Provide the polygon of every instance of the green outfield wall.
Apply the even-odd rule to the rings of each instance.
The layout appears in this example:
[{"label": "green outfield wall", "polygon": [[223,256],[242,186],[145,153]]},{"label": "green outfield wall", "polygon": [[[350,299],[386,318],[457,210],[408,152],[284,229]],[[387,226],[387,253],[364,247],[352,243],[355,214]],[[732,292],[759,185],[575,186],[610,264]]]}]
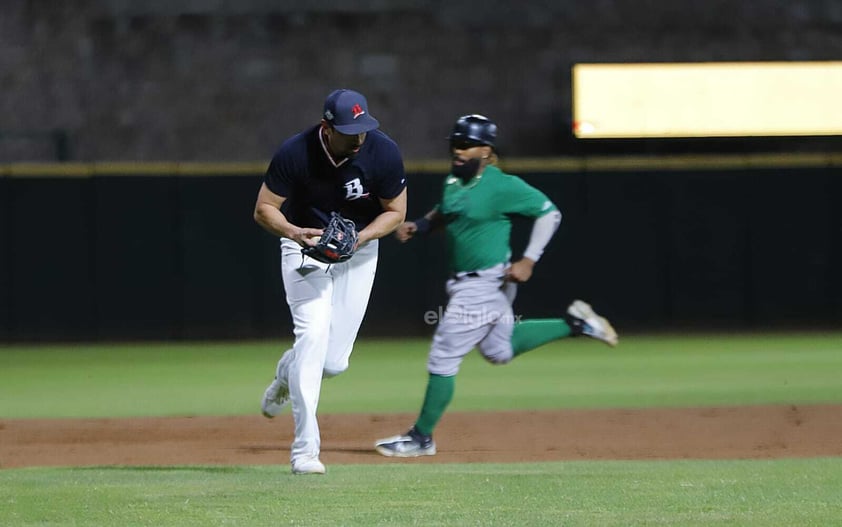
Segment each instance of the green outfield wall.
[{"label": "green outfield wall", "polygon": [[[515,313],[530,317],[557,316],[573,297],[588,299],[625,331],[665,330],[692,327],[750,329],[789,327],[840,327],[842,315],[842,154],[804,154],[788,155],[514,159],[503,166],[545,191],[563,209],[563,224],[529,283],[521,287]],[[251,213],[265,163],[85,163],[0,165],[0,337],[1,341],[246,338],[289,335],[290,323],[279,275],[278,242],[254,224]],[[443,239],[435,236],[403,246],[390,237],[381,243],[381,264],[362,335],[429,335],[423,314],[444,304],[443,282],[446,272]],[[422,215],[435,201],[446,166],[445,161],[409,162],[409,217]],[[514,225],[515,251],[525,247],[530,223],[517,219]]]}]

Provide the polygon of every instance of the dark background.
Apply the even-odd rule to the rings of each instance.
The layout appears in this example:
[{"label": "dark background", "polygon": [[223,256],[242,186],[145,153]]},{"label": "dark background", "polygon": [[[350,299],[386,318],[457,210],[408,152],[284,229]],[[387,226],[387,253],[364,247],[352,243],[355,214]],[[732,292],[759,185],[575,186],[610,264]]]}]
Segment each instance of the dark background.
[{"label": "dark background", "polygon": [[[668,331],[696,328],[756,330],[839,327],[842,317],[842,215],[838,204],[842,195],[842,170],[838,168],[762,168],[747,170],[616,171],[524,174],[524,178],[547,193],[563,210],[563,224],[537,267],[534,279],[521,287],[514,311],[526,317],[558,317],[573,298],[584,298],[612,320],[621,332]],[[0,231],[0,296],[5,300],[0,313],[0,336],[7,341],[161,338],[257,338],[290,335],[290,320],[279,275],[278,241],[252,222],[252,210],[261,175],[170,176],[158,174],[61,178],[0,178],[3,219]],[[370,336],[427,335],[432,329],[424,324],[423,312],[443,306],[446,271],[443,236],[435,235],[403,245],[392,238],[382,239],[380,267],[362,334]],[[442,178],[438,174],[410,174],[410,217],[420,216],[436,201]],[[524,249],[531,223],[518,219],[513,236],[516,252]]]},{"label": "dark background", "polygon": [[[290,135],[318,122],[325,95],[341,86],[365,92],[372,112],[401,148],[410,168],[410,218],[424,213],[434,202],[446,164],[445,138],[458,115],[481,112],[498,122],[503,161],[537,158],[536,168],[515,171],[550,195],[564,212],[564,221],[531,282],[522,287],[515,311],[525,316],[558,317],[572,298],[583,297],[614,322],[621,333],[698,328],[732,329],[821,328],[842,326],[842,221],[839,210],[842,199],[842,137],[689,138],[666,140],[576,140],[571,134],[571,65],[584,62],[842,61],[842,4],[837,0],[593,0],[489,0],[479,3],[467,0],[249,0],[204,2],[192,0],[7,0],[0,17],[0,341],[231,338],[289,336],[289,318],[280,281],[277,243],[250,218],[261,174],[276,147]],[[422,314],[444,303],[445,256],[441,237],[401,245],[391,238],[381,243],[381,264],[362,335],[430,334]],[[706,162],[664,169],[665,156],[704,155]],[[723,158],[775,153],[774,162],[722,162]],[[528,223],[515,223],[515,249],[525,246]],[[196,162],[190,175],[153,164]],[[615,160],[601,170],[583,160],[602,156]],[[256,168],[226,172],[227,162],[241,162]],[[631,168],[619,168],[629,156],[640,156]],[[555,159],[577,168],[553,170]]]},{"label": "dark background", "polygon": [[89,0],[3,0],[0,15],[0,160],[265,161],[284,138],[318,121],[325,96],[338,87],[354,88],[368,96],[371,111],[411,160],[446,156],[444,138],[459,115],[482,112],[500,124],[500,145],[507,156],[560,156],[609,151],[613,153],[714,150],[718,151],[840,149],[842,142],[825,138],[589,142],[574,141],[571,135],[571,66],[580,62],[842,61],[842,8],[839,0],[482,0]]}]

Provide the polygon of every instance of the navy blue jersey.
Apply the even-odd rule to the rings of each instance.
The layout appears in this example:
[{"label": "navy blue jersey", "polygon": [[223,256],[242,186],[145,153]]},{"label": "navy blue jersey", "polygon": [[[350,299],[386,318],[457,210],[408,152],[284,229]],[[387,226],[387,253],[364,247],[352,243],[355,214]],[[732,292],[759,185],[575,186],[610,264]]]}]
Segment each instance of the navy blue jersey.
[{"label": "navy blue jersey", "polygon": [[273,157],[264,177],[265,185],[275,194],[287,198],[281,209],[290,222],[301,227],[324,228],[332,210],[338,212],[343,216],[354,221],[359,231],[384,211],[379,200],[396,198],[406,186],[403,161],[396,143],[380,130],[369,131],[358,153],[337,166],[330,160],[321,143],[319,132],[320,126],[316,126],[290,138],[282,144]]}]

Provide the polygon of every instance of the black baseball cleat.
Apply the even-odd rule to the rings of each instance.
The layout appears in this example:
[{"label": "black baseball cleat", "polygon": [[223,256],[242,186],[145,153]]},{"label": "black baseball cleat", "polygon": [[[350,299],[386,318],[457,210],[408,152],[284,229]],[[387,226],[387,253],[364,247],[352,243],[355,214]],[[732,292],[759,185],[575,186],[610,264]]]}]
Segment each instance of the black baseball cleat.
[{"label": "black baseball cleat", "polygon": [[422,434],[416,431],[414,426],[404,435],[399,435],[377,441],[375,447],[376,451],[385,456],[390,457],[409,457],[430,456],[436,454],[436,446],[431,436]]}]

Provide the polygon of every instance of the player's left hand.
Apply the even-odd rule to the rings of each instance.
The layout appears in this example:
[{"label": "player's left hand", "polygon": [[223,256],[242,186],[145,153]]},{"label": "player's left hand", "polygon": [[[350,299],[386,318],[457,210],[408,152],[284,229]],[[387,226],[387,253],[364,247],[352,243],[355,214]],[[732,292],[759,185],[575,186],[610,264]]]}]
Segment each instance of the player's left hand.
[{"label": "player's left hand", "polygon": [[511,264],[511,266],[506,270],[506,280],[509,281],[519,283],[523,283],[529,280],[532,275],[535,262],[528,258],[523,258]]},{"label": "player's left hand", "polygon": [[309,245],[301,250],[302,254],[324,263],[330,264],[344,262],[352,257],[358,245],[358,234],[353,221],[342,217],[338,212],[332,212],[331,217],[318,240],[314,245]]}]

